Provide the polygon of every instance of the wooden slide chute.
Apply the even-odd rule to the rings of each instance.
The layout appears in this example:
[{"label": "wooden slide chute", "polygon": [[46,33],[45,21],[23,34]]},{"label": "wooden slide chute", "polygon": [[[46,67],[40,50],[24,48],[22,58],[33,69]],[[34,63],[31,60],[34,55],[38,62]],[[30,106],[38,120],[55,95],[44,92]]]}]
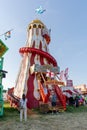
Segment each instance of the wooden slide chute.
[{"label": "wooden slide chute", "polygon": [[48,94],[45,94],[43,86],[39,80],[38,82],[39,90],[43,103],[47,103],[48,101],[48,96],[49,98]]},{"label": "wooden slide chute", "polygon": [[65,95],[63,95],[62,91],[59,86],[58,88],[58,85],[55,85],[54,88],[58,97],[58,98],[60,101],[62,105],[64,110],[66,110],[66,99]]}]

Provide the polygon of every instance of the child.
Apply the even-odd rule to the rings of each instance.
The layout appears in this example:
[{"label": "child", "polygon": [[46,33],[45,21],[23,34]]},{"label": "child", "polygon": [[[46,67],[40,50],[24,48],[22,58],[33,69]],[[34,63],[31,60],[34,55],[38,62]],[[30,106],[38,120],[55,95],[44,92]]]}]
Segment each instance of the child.
[{"label": "child", "polygon": [[23,94],[22,97],[22,99],[20,99],[20,121],[22,121],[23,120],[23,116],[24,114],[24,119],[26,122],[27,120],[27,100],[25,96],[25,94]]},{"label": "child", "polygon": [[55,112],[56,110],[57,97],[55,91],[52,91],[51,94],[51,104],[53,109],[52,110],[52,115],[54,110]]}]

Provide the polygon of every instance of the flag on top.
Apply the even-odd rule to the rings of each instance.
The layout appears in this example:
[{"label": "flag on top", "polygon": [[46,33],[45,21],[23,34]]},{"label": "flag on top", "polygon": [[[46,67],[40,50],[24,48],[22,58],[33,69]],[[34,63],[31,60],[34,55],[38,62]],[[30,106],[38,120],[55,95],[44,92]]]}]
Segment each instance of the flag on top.
[{"label": "flag on top", "polygon": [[47,9],[43,9],[41,5],[40,7],[35,10],[36,13],[41,14],[45,12],[46,10]]}]

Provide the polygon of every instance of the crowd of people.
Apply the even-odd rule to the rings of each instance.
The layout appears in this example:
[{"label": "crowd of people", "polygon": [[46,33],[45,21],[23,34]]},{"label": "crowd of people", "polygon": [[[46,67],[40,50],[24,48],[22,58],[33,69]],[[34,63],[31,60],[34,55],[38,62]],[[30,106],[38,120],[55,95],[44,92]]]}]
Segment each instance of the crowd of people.
[{"label": "crowd of people", "polygon": [[77,107],[79,107],[79,105],[86,105],[87,103],[87,95],[77,94],[78,95],[73,95],[68,99],[67,104],[68,105],[73,105]]}]

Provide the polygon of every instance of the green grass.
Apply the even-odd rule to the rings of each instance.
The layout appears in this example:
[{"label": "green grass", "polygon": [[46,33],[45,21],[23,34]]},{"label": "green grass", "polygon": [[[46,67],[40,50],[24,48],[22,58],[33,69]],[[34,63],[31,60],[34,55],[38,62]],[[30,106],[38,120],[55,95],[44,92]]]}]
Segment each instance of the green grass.
[{"label": "green grass", "polygon": [[82,105],[78,107],[72,106],[67,106],[66,112],[69,113],[69,112],[74,113],[87,112],[87,106],[84,106]]},{"label": "green grass", "polygon": [[[14,120],[15,118],[16,121],[19,120],[19,113],[17,109],[10,107],[10,104],[7,102],[5,102],[4,105],[4,112],[3,116],[0,117],[0,121],[5,121],[9,120],[7,121]],[[74,113],[72,114],[76,113],[87,112],[87,106],[80,106],[76,108],[75,106],[67,106],[67,108],[65,112],[65,113],[69,114],[67,113]],[[41,114],[42,115],[39,110],[40,109],[32,109],[32,111],[40,115]]]},{"label": "green grass", "polygon": [[19,113],[17,109],[10,107],[10,104],[8,102],[4,102],[4,111],[3,116],[0,117],[0,121],[5,120],[13,119],[14,118],[19,117]]}]

